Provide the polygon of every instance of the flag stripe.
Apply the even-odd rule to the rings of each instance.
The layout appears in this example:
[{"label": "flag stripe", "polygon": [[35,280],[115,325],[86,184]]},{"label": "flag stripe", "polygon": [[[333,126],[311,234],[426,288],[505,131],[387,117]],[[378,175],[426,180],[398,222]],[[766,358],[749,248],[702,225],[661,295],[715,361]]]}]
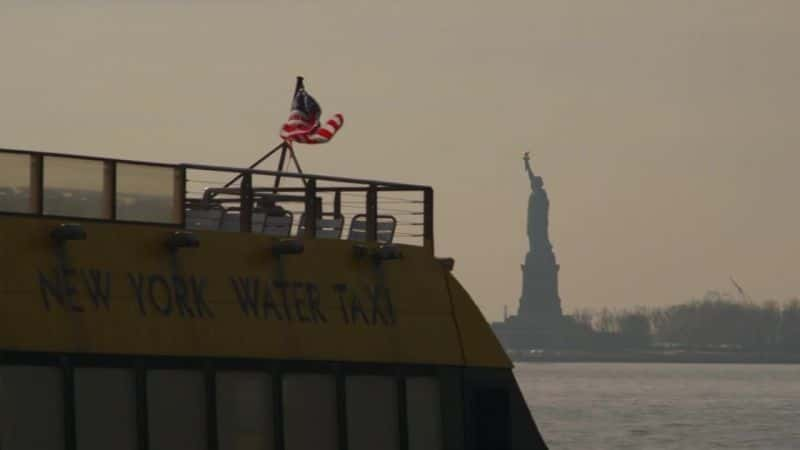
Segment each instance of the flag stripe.
[{"label": "flag stripe", "polygon": [[299,119],[302,115],[293,113],[288,121],[283,125],[280,135],[284,140],[301,143],[316,144],[329,142],[343,125],[343,116],[337,113],[322,126],[317,123],[310,123]]},{"label": "flag stripe", "polygon": [[[316,114],[307,114],[298,108],[291,111],[287,120],[282,126],[280,132],[281,138],[288,142],[294,142],[310,144],[318,144],[327,142],[333,138],[334,136],[343,125],[344,120],[342,114],[335,114],[322,125],[319,120],[319,108],[315,107]],[[303,91],[304,98],[314,100],[307,93]]]}]

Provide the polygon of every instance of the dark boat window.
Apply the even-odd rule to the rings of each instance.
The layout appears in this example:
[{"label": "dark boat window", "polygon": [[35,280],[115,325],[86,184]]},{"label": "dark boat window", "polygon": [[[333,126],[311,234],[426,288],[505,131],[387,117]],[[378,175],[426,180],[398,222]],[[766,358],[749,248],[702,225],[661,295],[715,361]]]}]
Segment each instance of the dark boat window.
[{"label": "dark boat window", "polygon": [[475,389],[473,408],[474,425],[476,436],[477,448],[484,449],[505,450],[510,449],[509,404],[508,391],[502,388]]},{"label": "dark boat window", "polygon": [[186,450],[203,450],[207,448],[205,384],[202,372],[178,370],[152,370],[147,373],[147,399],[149,442],[149,448],[155,450],[181,449]]},{"label": "dark boat window", "polygon": [[380,376],[351,376],[346,378],[346,397],[347,431],[349,450],[369,450],[378,449],[393,450],[398,448],[399,441],[398,434],[398,426],[397,383],[394,377]]},{"label": "dark boat window", "polygon": [[116,219],[121,220],[163,223],[180,223],[180,210],[183,206],[180,200],[180,193],[182,186],[178,171],[170,167],[125,163],[117,163],[116,168]]},{"label": "dark boat window", "polygon": [[76,436],[78,450],[103,450],[112,448],[120,450],[137,450],[137,436],[135,379],[132,371],[124,369],[81,368],[74,371]]},{"label": "dark boat window", "polygon": [[44,214],[76,217],[97,218],[111,218],[111,213],[108,209],[111,190],[106,172],[106,165],[101,161],[48,156],[44,158],[44,187],[43,210]]},{"label": "dark boat window", "polygon": [[409,449],[418,450],[440,450],[442,446],[442,421],[439,383],[437,379],[432,377],[411,377],[406,379],[406,394]]},{"label": "dark boat window", "polygon": [[286,450],[334,450],[338,448],[338,433],[336,381],[334,375],[310,374],[286,374],[283,379],[284,437]]},{"label": "dark boat window", "polygon": [[64,428],[62,378],[61,368],[49,367],[15,366],[0,366],[0,449],[5,450],[62,450],[64,446]]},{"label": "dark boat window", "polygon": [[30,155],[9,153],[0,153],[0,211],[22,213],[34,213],[35,211],[31,196],[32,176],[32,159]]},{"label": "dark boat window", "polygon": [[271,377],[267,374],[256,372],[218,372],[216,376],[217,396],[217,419],[219,446],[220,450],[247,450],[251,449],[270,450],[274,448]]}]

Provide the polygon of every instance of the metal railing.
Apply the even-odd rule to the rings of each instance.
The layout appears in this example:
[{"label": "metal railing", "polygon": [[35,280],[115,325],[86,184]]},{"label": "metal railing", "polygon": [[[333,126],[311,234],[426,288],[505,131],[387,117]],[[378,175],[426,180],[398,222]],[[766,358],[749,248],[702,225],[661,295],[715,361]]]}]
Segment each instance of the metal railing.
[{"label": "metal railing", "polygon": [[349,220],[349,229],[345,238],[356,236],[367,242],[380,242],[392,224],[390,241],[433,248],[433,192],[430,186],[313,174],[196,164],[169,164],[0,148],[0,213],[29,215],[130,223],[142,223],[187,228],[186,212],[198,207],[222,208],[223,213],[238,215],[240,232],[262,232],[254,228],[254,217],[265,212],[271,213],[278,209],[297,218],[288,234],[305,238],[318,238],[320,224],[329,218],[341,224],[340,236]]},{"label": "metal railing", "polygon": [[240,231],[257,231],[252,228],[255,208],[268,208],[277,205],[303,220],[296,222],[296,232],[291,234],[309,238],[316,237],[318,230],[317,221],[326,217],[340,218],[344,222],[350,218],[350,228],[358,217],[365,220],[365,240],[371,242],[379,241],[380,219],[391,218],[396,227],[393,231],[396,242],[428,246],[433,246],[433,193],[431,187],[410,184],[312,174],[236,168],[194,164],[181,164],[186,173],[187,193],[187,202],[196,205],[218,205],[225,209],[234,209],[239,213]]}]

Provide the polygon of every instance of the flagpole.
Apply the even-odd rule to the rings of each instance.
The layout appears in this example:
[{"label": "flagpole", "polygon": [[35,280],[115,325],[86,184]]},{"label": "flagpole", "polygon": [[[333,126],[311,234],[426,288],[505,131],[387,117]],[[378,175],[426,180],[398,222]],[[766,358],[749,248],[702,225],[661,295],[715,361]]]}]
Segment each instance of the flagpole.
[{"label": "flagpole", "polygon": [[274,185],[273,193],[277,193],[280,183],[281,177],[281,173],[283,170],[285,162],[287,152],[291,149],[291,145],[287,142],[285,142],[281,152],[280,158],[277,170],[277,174],[275,178]]},{"label": "flagpole", "polygon": [[[279,150],[284,149],[288,144],[284,141],[255,162],[249,166],[249,169],[253,169],[259,165]],[[222,188],[227,188],[231,186],[241,178],[242,174],[240,173],[233,178],[225,184]]]},{"label": "flagpole", "polygon": [[[294,163],[298,173],[303,176],[303,172],[295,153],[295,152],[292,145],[290,143],[289,148],[289,154],[291,158]],[[301,177],[301,181],[302,180],[305,185],[306,181],[304,177]]]}]

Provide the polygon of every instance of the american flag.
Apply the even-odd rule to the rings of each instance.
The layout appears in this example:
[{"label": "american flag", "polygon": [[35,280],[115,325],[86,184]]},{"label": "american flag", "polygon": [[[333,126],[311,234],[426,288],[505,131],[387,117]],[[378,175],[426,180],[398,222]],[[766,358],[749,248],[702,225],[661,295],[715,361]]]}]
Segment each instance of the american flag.
[{"label": "american flag", "polygon": [[324,125],[320,124],[321,109],[319,105],[310,94],[308,94],[303,85],[303,77],[297,77],[297,82],[291,108],[291,112],[288,119],[281,128],[280,137],[287,142],[296,142],[310,144],[316,144],[328,142],[343,125],[343,115],[338,113],[326,121]]}]

